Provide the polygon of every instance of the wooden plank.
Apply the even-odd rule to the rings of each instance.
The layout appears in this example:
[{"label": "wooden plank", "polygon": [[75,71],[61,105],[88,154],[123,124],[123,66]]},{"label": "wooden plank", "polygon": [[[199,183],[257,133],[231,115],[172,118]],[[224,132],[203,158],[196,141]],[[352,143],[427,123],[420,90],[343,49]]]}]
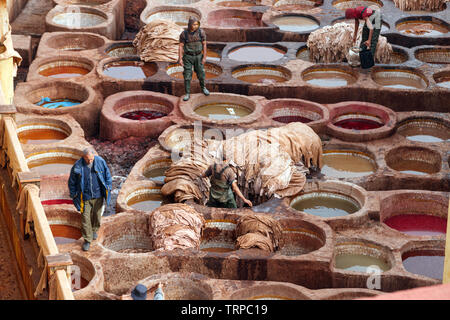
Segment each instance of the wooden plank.
[{"label": "wooden plank", "polygon": [[73,293],[71,289],[71,284],[69,280],[65,271],[63,270],[57,270],[56,273],[57,296],[58,301],[59,300],[75,300]]},{"label": "wooden plank", "polygon": [[47,264],[49,268],[58,267],[62,267],[69,266],[73,264],[70,254],[66,252],[67,253],[62,253],[54,255],[46,256],[45,258],[47,262]]},{"label": "wooden plank", "polygon": [[450,281],[450,200],[449,198],[449,203],[447,219],[446,241],[445,250],[444,266],[443,279],[443,283],[449,283]]},{"label": "wooden plank", "polygon": [[17,172],[28,172],[30,171],[27,164],[17,133],[15,126],[14,121],[11,117],[3,117],[4,124],[4,128],[6,137],[7,150],[8,156],[10,159],[10,164],[18,167],[14,168]]}]

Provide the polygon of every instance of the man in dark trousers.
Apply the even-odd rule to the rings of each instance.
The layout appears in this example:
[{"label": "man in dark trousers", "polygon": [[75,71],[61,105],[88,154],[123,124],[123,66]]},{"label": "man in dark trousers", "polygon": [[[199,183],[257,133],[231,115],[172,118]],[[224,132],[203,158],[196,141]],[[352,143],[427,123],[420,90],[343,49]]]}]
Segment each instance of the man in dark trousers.
[{"label": "man in dark trousers", "polygon": [[359,24],[359,20],[364,20],[365,22],[363,27],[362,36],[360,47],[362,50],[367,49],[371,51],[375,60],[375,53],[379,37],[381,30],[381,11],[379,7],[372,5],[373,6],[365,7],[361,6],[354,8],[347,9],[345,12],[346,19],[354,19],[355,23],[355,28],[353,38],[353,45],[356,41]]},{"label": "man in dark trousers", "polygon": [[81,230],[84,242],[82,247],[83,251],[88,251],[92,240],[97,240],[97,232],[100,227],[101,217],[105,207],[104,202],[106,200],[106,206],[109,204],[112,184],[112,180],[110,171],[104,159],[99,156],[95,156],[91,149],[84,149],[82,158],[77,161],[73,166],[70,173],[68,184],[70,195],[76,208],[81,212],[82,222],[82,226]]},{"label": "man in dark trousers", "polygon": [[192,68],[194,68],[198,78],[202,92],[207,96],[210,94],[205,85],[205,76],[204,65],[206,61],[206,55],[207,51],[206,44],[206,34],[200,27],[200,21],[194,17],[189,17],[187,30],[185,30],[180,34],[179,45],[179,62],[184,68],[183,75],[184,79],[185,91],[184,101],[188,101],[190,97],[190,90],[192,75]]}]

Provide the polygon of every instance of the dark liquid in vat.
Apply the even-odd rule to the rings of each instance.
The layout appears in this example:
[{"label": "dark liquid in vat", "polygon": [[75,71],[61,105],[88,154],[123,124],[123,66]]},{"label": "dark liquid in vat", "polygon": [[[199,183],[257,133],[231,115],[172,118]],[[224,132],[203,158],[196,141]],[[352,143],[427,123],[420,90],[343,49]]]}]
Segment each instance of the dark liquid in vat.
[{"label": "dark liquid in vat", "polygon": [[340,127],[345,129],[358,130],[366,130],[375,129],[379,128],[383,126],[383,124],[372,120],[366,119],[345,119],[334,123],[335,126]]},{"label": "dark liquid in vat", "polygon": [[151,120],[163,117],[167,115],[167,114],[158,111],[148,110],[137,110],[139,111],[134,111],[125,113],[121,115],[121,117],[132,120],[139,120],[143,121],[147,120]]}]

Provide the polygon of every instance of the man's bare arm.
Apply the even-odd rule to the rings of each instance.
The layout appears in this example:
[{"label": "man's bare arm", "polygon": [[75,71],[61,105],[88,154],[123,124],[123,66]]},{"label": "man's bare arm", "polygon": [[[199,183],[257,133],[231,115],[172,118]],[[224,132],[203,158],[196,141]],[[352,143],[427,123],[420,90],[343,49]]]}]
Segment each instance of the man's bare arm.
[{"label": "man's bare arm", "polygon": [[243,202],[252,207],[252,205],[251,201],[250,201],[244,197],[239,188],[236,181],[235,180],[232,184],[232,188],[233,190],[239,198],[243,200]]}]

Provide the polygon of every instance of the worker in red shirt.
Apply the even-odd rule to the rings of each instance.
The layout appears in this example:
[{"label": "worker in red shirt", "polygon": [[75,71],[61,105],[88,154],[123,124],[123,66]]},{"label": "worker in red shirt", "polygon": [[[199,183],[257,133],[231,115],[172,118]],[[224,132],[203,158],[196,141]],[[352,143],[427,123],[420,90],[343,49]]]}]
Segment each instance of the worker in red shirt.
[{"label": "worker in red shirt", "polygon": [[377,6],[373,5],[368,7],[361,6],[354,8],[347,9],[345,12],[345,19],[355,19],[355,27],[353,39],[353,44],[355,44],[359,27],[359,20],[364,20],[365,22],[363,28],[362,35],[362,39],[360,45],[361,50],[365,50],[366,48],[371,51],[374,58],[379,36],[381,31],[381,9]]}]

